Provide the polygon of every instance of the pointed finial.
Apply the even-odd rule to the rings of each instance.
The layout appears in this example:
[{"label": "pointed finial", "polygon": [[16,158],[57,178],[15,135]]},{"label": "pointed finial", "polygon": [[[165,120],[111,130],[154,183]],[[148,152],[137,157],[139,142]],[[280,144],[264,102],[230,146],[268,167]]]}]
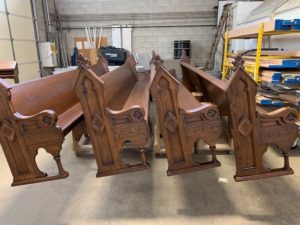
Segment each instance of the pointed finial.
[{"label": "pointed finial", "polygon": [[236,60],[233,62],[234,67],[234,71],[235,71],[240,67],[244,68],[244,65],[243,65],[245,61],[243,59],[241,54],[237,55],[234,59]]},{"label": "pointed finial", "polygon": [[77,64],[80,66],[85,65],[83,66],[88,66],[89,62],[89,60],[81,54],[78,55]]}]

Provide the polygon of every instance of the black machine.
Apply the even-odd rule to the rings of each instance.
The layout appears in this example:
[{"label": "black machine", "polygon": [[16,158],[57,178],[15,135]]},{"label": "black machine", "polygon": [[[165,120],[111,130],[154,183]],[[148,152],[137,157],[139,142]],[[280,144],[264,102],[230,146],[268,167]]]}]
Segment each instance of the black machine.
[{"label": "black machine", "polygon": [[125,63],[126,57],[126,52],[128,51],[122,48],[117,48],[110,46],[106,47],[101,47],[100,50],[102,55],[107,59],[109,64],[107,64],[111,66],[118,65],[122,65]]}]

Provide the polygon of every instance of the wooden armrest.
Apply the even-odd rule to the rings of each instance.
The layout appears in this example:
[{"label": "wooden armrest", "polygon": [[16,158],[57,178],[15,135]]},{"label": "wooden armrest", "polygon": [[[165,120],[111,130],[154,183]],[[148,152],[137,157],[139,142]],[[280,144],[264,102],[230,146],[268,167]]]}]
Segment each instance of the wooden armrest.
[{"label": "wooden armrest", "polygon": [[55,126],[58,119],[57,115],[56,114],[53,110],[44,110],[34,115],[29,116],[25,116],[20,113],[16,112],[14,114],[15,117],[18,122],[22,122],[23,125],[29,125],[29,126],[31,125],[27,123],[30,122],[36,122],[37,124],[40,128],[53,127]]},{"label": "wooden armrest", "polygon": [[260,117],[264,119],[280,118],[286,123],[295,123],[297,119],[297,110],[293,108],[289,107],[280,108],[276,110],[269,112],[268,112],[262,108],[257,106],[256,109],[257,112],[259,116]]},{"label": "wooden armrest", "polygon": [[185,110],[181,109],[181,113],[187,115],[187,114],[191,115],[192,114],[194,115],[199,114],[203,114],[207,120],[215,120],[220,118],[220,117],[217,106],[213,104],[209,103],[203,103],[202,105],[196,108],[188,110]]},{"label": "wooden armrest", "polygon": [[121,110],[112,110],[108,108],[106,109],[109,114],[109,116],[113,119],[128,118],[129,118],[130,121],[134,122],[141,121],[143,120],[145,115],[145,111],[141,106],[137,105],[133,105],[133,106],[126,108],[125,108]]},{"label": "wooden armrest", "polygon": [[83,112],[80,103],[78,103],[76,104],[64,112],[62,114],[58,115],[58,119],[57,123],[61,128],[64,135],[65,135],[71,131],[79,122],[79,121],[83,119]]}]

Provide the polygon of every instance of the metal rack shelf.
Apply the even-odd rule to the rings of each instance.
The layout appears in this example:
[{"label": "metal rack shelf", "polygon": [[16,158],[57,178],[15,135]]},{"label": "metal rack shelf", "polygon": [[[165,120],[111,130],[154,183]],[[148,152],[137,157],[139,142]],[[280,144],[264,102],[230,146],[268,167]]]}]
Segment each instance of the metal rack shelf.
[{"label": "metal rack shelf", "polygon": [[[223,58],[222,79],[226,78],[228,71],[228,69],[232,67],[232,63],[228,59],[228,51],[229,41],[232,39],[248,39],[253,38],[257,39],[257,46],[256,51],[255,62],[249,64],[245,64],[245,68],[249,73],[253,74],[254,79],[256,82],[260,82],[259,77],[260,62],[261,58],[262,41],[264,36],[279,35],[289,34],[294,33],[300,33],[300,19],[288,20],[283,20],[278,19],[267,22],[265,22],[247,27],[233,30],[229,31],[225,33],[224,54]],[[289,61],[285,62],[289,65]]]}]

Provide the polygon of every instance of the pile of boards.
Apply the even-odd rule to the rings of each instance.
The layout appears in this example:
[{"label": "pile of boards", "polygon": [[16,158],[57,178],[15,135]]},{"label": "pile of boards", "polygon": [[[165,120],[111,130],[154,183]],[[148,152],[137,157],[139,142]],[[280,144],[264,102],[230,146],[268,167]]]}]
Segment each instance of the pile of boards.
[{"label": "pile of boards", "polygon": [[[268,50],[264,50],[261,52],[259,74],[259,79],[263,85],[260,91],[257,96],[257,103],[266,106],[275,106],[279,107],[288,105],[297,108],[300,106],[300,93],[298,89],[300,82],[300,51],[290,51]],[[254,67],[255,63],[255,54],[257,53],[252,51],[242,56],[245,66]],[[234,55],[232,55],[230,59],[231,62],[234,62]]]},{"label": "pile of boards", "polygon": [[[261,52],[260,63],[260,68],[259,72],[260,80],[266,82],[275,83],[300,84],[300,51],[284,51],[266,50]],[[255,63],[255,52],[250,52],[245,55],[243,55],[244,65],[254,67]],[[228,62],[233,62],[236,55],[231,55]]]}]

